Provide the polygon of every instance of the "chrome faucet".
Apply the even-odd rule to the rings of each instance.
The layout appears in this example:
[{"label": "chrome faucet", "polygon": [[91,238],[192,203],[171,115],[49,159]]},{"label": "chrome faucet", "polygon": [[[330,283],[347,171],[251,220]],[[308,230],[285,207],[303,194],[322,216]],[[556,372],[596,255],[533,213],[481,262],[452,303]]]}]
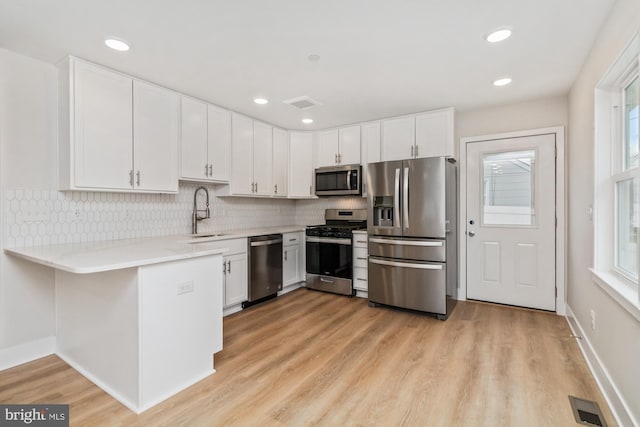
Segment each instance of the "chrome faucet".
[{"label": "chrome faucet", "polygon": [[[209,199],[209,193],[207,189],[203,186],[199,186],[194,193],[194,197],[192,217],[192,234],[197,234],[197,225],[199,221],[210,218]],[[200,190],[204,190],[206,195],[206,206],[204,210],[197,210],[197,195]],[[201,213],[204,212],[204,216],[200,216],[199,213]]]}]

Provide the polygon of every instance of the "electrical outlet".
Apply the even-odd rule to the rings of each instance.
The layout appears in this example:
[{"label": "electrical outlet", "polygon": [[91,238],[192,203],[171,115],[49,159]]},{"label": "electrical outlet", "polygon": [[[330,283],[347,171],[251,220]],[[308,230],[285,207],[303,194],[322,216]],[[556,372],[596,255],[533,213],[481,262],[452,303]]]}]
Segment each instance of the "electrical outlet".
[{"label": "electrical outlet", "polygon": [[595,312],[592,308],[590,311],[591,322],[591,326],[592,330],[595,330],[596,328],[596,317]]},{"label": "electrical outlet", "polygon": [[192,292],[194,291],[194,284],[193,280],[188,282],[182,283],[178,285],[177,290],[177,295],[179,295]]}]

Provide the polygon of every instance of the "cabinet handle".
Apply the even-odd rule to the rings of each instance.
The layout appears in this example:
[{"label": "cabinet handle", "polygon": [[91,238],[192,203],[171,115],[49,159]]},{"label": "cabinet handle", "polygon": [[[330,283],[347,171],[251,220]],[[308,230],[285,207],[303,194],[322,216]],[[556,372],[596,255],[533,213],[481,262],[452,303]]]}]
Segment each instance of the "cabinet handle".
[{"label": "cabinet handle", "polygon": [[365,244],[368,242],[360,240],[356,240],[356,243],[365,243]]},{"label": "cabinet handle", "polygon": [[224,274],[226,274],[226,261],[223,261],[223,265],[222,272]]},{"label": "cabinet handle", "polygon": [[284,260],[287,261],[287,251],[284,251]]},{"label": "cabinet handle", "polygon": [[417,145],[415,145],[415,156],[418,157],[419,155],[419,146]]},{"label": "cabinet handle", "polygon": [[274,194],[278,194],[277,185],[276,183],[274,186]]},{"label": "cabinet handle", "polygon": [[136,181],[138,187],[140,187],[140,176],[141,174],[139,170],[138,170],[136,174],[137,179],[137,183]]},{"label": "cabinet handle", "polygon": [[134,187],[134,171],[132,168],[129,173],[129,182],[131,187]]},{"label": "cabinet handle", "polygon": [[229,261],[227,261],[227,273],[229,273],[230,275],[231,271],[231,262]]},{"label": "cabinet handle", "polygon": [[258,182],[256,182],[255,185],[255,192],[258,193]]},{"label": "cabinet handle", "polygon": [[291,242],[294,242],[298,240],[296,238],[292,238],[288,240]]},{"label": "cabinet handle", "polygon": [[341,155],[339,152],[338,157],[338,163],[339,163],[343,162],[341,160]]},{"label": "cabinet handle", "polygon": [[312,195],[312,187],[310,184],[309,189],[309,195]]},{"label": "cabinet handle", "polygon": [[208,176],[208,166],[206,163],[204,168],[205,176]]},{"label": "cabinet handle", "polygon": [[355,259],[360,260],[367,260],[367,258],[365,257],[358,257]]},{"label": "cabinet handle", "polygon": [[414,157],[414,145],[412,145],[411,148],[411,157]]},{"label": "cabinet handle", "polygon": [[212,176],[213,165],[211,163],[209,166],[209,176]]},{"label": "cabinet handle", "polygon": [[255,184],[253,181],[251,184],[251,192],[254,193],[255,191]]},{"label": "cabinet handle", "polygon": [[357,279],[357,280],[364,281],[366,282],[367,280],[368,279],[358,278]]},{"label": "cabinet handle", "polygon": [[336,154],[334,154],[334,163],[338,164],[336,163],[338,163],[338,155]]}]

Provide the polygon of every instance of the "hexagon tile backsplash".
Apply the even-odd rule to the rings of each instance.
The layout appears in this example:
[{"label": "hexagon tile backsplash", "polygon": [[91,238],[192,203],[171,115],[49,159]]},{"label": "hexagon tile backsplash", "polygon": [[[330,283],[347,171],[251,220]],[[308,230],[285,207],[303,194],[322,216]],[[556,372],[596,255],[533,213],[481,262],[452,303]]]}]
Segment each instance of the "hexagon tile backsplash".
[{"label": "hexagon tile backsplash", "polygon": [[[22,247],[57,244],[185,234],[190,234],[194,192],[198,184],[180,183],[180,194],[135,194],[91,192],[62,192],[55,190],[9,189],[2,190],[4,210],[4,247]],[[216,198],[213,186],[207,186],[210,194],[211,219],[199,222],[199,232],[218,232],[238,230],[249,228],[296,224],[295,202],[291,200],[237,198]]]}]

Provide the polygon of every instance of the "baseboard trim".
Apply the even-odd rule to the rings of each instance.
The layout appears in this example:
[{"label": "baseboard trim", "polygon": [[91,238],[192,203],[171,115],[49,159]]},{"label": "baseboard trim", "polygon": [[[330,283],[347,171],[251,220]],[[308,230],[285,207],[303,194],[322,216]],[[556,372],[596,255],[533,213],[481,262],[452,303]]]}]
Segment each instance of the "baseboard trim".
[{"label": "baseboard trim", "polygon": [[640,425],[634,417],[627,404],[612,380],[606,368],[601,361],[580,324],[577,320],[570,306],[567,303],[566,310],[568,323],[574,335],[583,338],[576,340],[589,368],[606,400],[619,426],[638,426]]},{"label": "baseboard trim", "polygon": [[15,346],[0,350],[0,371],[14,367],[55,353],[56,345],[56,336],[51,336],[39,339]]}]

